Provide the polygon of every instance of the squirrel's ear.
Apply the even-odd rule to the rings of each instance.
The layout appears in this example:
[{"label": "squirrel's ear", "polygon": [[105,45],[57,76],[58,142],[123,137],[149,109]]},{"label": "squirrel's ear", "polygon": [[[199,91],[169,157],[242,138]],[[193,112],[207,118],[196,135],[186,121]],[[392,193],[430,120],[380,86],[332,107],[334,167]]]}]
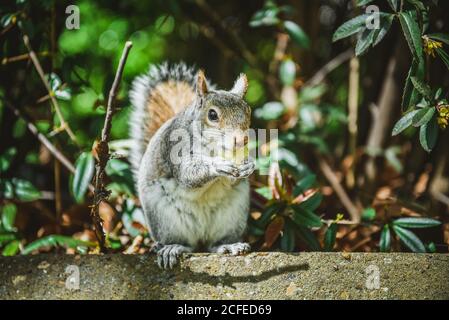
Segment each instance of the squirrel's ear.
[{"label": "squirrel's ear", "polygon": [[241,98],[243,98],[247,91],[248,87],[248,82],[247,77],[245,74],[241,73],[235,82],[233,87],[230,92],[237,95]]},{"label": "squirrel's ear", "polygon": [[207,80],[206,80],[204,72],[201,70],[199,70],[196,77],[196,91],[198,95],[199,96],[201,97],[207,94],[208,90],[207,85]]}]

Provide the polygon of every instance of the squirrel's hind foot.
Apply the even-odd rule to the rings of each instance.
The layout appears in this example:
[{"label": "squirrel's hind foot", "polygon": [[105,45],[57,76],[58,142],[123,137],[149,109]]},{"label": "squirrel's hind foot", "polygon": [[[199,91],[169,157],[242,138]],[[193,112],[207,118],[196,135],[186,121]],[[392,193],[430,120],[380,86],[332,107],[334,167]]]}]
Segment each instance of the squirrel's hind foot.
[{"label": "squirrel's hind foot", "polygon": [[217,246],[210,248],[210,252],[222,254],[226,254],[227,253],[233,255],[239,255],[244,254],[250,252],[251,248],[249,244],[248,243],[240,242],[236,242],[238,243],[226,244],[225,244]]},{"label": "squirrel's hind foot", "polygon": [[167,269],[171,269],[177,264],[179,256],[183,253],[190,253],[193,251],[192,248],[177,244],[172,244],[170,245],[164,245],[160,247],[157,252],[157,261],[160,268]]}]

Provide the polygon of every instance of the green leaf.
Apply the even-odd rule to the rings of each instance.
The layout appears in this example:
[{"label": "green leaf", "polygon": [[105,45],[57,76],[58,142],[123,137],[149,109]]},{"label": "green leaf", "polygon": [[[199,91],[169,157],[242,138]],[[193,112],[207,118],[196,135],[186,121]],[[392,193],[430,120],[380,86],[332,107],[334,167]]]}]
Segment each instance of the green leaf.
[{"label": "green leaf", "polygon": [[279,73],[280,78],[284,86],[292,86],[296,78],[296,68],[295,64],[291,59],[287,59],[282,62],[280,66]]},{"label": "green leaf", "polygon": [[412,123],[413,117],[421,110],[414,110],[405,114],[395,125],[392,132],[392,135],[395,136],[402,132],[403,131],[411,125],[412,125]]},{"label": "green leaf", "polygon": [[2,253],[3,256],[12,256],[16,255],[19,251],[20,247],[20,241],[18,240],[13,240],[6,245],[3,250]]},{"label": "green leaf", "polygon": [[0,173],[4,172],[10,168],[11,162],[15,155],[17,153],[15,148],[8,148],[0,157]]},{"label": "green leaf", "polygon": [[372,221],[374,220],[376,216],[376,212],[374,208],[365,208],[362,213],[362,219],[365,221]]},{"label": "green leaf", "polygon": [[357,5],[356,3],[357,7],[359,7],[364,6],[374,1],[375,0],[357,0]]},{"label": "green leaf", "polygon": [[383,252],[389,252],[391,248],[391,235],[390,228],[388,224],[385,224],[383,228],[381,234],[379,246],[380,246],[380,251]]},{"label": "green leaf", "polygon": [[310,227],[320,227],[322,226],[322,222],[320,217],[315,214],[311,211],[298,205],[292,205],[293,210],[295,211],[293,215],[293,221],[297,224],[301,226]]},{"label": "green leaf", "polygon": [[350,36],[357,33],[361,30],[362,26],[365,26],[368,15],[364,14],[356,17],[346,22],[338,28],[335,32],[333,36],[333,42],[335,42],[339,40]]},{"label": "green leaf", "polygon": [[302,226],[296,226],[296,228],[297,234],[301,241],[306,244],[310,251],[321,251],[321,247],[314,233],[307,228]]},{"label": "green leaf", "polygon": [[121,160],[117,159],[111,159],[107,164],[106,168],[106,172],[109,176],[116,175],[123,176],[127,175],[127,171],[128,171],[130,167],[129,164]]},{"label": "green leaf", "polygon": [[314,211],[318,208],[322,201],[323,197],[321,193],[318,192],[305,201],[300,203],[299,206],[302,208],[313,212]]},{"label": "green leaf", "polygon": [[405,0],[408,2],[413,5],[420,11],[426,11],[426,7],[424,5],[421,0]]},{"label": "green leaf", "polygon": [[2,210],[1,220],[3,228],[7,231],[12,232],[18,231],[17,230],[14,226],[16,216],[17,212],[17,208],[15,204],[11,203],[7,203],[2,209]]},{"label": "green leaf", "polygon": [[295,197],[311,188],[316,182],[316,175],[314,174],[310,174],[306,176],[298,181],[295,187],[294,186],[293,194]]},{"label": "green leaf", "polygon": [[403,244],[411,250],[411,251],[419,253],[425,253],[426,251],[425,247],[421,240],[412,232],[399,226],[393,224],[393,228],[395,232],[398,236]]},{"label": "green leaf", "polygon": [[262,108],[260,108],[256,109],[254,114],[257,118],[262,119],[267,121],[271,120],[275,120],[282,116],[285,112],[285,108],[283,104],[279,102],[274,101],[272,102],[268,102],[264,104]]},{"label": "green leaf", "polygon": [[286,31],[295,43],[297,43],[300,47],[308,49],[310,45],[310,41],[307,35],[300,26],[295,23],[291,21],[284,21],[284,26]]},{"label": "green leaf", "polygon": [[408,228],[426,228],[435,227],[441,225],[441,222],[437,220],[429,218],[409,217],[407,218],[400,218],[394,221],[393,224],[401,227]]},{"label": "green leaf", "polygon": [[364,29],[359,38],[356,45],[355,52],[356,56],[359,56],[364,54],[372,45],[374,41],[375,36],[378,30],[374,29],[366,29],[368,28]]},{"label": "green leaf", "polygon": [[399,13],[399,18],[400,22],[403,32],[408,44],[413,57],[419,61],[423,59],[423,47],[422,40],[421,36],[422,36],[420,28],[415,14],[411,11],[405,11]]},{"label": "green leaf", "polygon": [[376,33],[374,40],[373,46],[375,46],[381,42],[388,32],[392,25],[395,16],[392,14],[384,14],[380,16],[380,28]]},{"label": "green leaf", "polygon": [[46,247],[54,247],[61,246],[70,248],[85,247],[95,247],[97,243],[74,239],[70,237],[61,235],[50,235],[39,239],[29,244],[23,249],[22,254],[26,255],[36,250]]},{"label": "green leaf", "polygon": [[51,73],[46,75],[47,80],[49,83],[52,91],[54,92],[61,86],[62,82],[60,78],[57,74],[53,73]]},{"label": "green leaf", "polygon": [[324,250],[327,251],[332,251],[335,245],[336,240],[336,236],[338,225],[334,223],[332,223],[328,228],[324,236]]},{"label": "green leaf", "polygon": [[410,69],[408,73],[404,88],[402,100],[402,110],[407,110],[409,107],[414,106],[419,102],[420,98],[419,94],[413,85],[411,81],[411,77],[414,76],[420,79],[424,79],[425,65],[424,59],[419,60],[413,59]]},{"label": "green leaf", "polygon": [[14,14],[7,14],[3,16],[2,16],[0,20],[0,25],[4,28],[6,27],[11,23],[14,16]]},{"label": "green leaf", "polygon": [[123,190],[130,190],[125,193],[134,194],[135,192],[134,188],[135,186],[130,167],[128,163],[118,159],[112,159],[108,161],[105,170],[108,176],[115,182],[121,185]]},{"label": "green leaf", "polygon": [[122,248],[123,247],[121,242],[120,239],[116,238],[108,237],[107,240],[108,247],[109,247],[114,250],[117,250]]},{"label": "green leaf", "polygon": [[274,6],[266,6],[262,9],[257,11],[253,16],[249,24],[252,27],[266,26],[270,26],[278,24],[280,20],[277,16],[280,10],[278,7]]},{"label": "green leaf", "polygon": [[436,49],[437,53],[440,57],[446,66],[448,70],[449,68],[449,56],[443,49],[439,48]]},{"label": "green leaf", "polygon": [[14,240],[17,238],[16,234],[12,233],[0,233],[0,246],[3,246],[4,244]]},{"label": "green leaf", "polygon": [[281,238],[280,239],[280,246],[281,250],[287,252],[291,252],[294,250],[295,246],[295,232],[294,228],[291,224],[291,222],[287,220],[285,223]]},{"label": "green leaf", "polygon": [[33,201],[39,199],[41,195],[40,191],[35,188],[32,183],[26,180],[21,179],[17,178],[13,178],[11,181],[11,185],[12,189],[7,196],[7,197],[11,199],[15,198],[22,201],[26,202],[29,201]]},{"label": "green leaf", "polygon": [[432,97],[432,92],[430,87],[426,84],[420,80],[416,77],[412,76],[411,79],[413,85],[420,94],[429,99],[433,98]]},{"label": "green leaf", "polygon": [[399,154],[401,154],[401,148],[397,146],[393,146],[386,149],[384,155],[389,165],[391,165],[398,173],[402,173],[403,169],[403,166],[401,161],[398,157]]},{"label": "green leaf", "polygon": [[391,7],[394,11],[398,11],[398,6],[399,0],[388,0],[388,2]]},{"label": "green leaf", "polygon": [[271,191],[270,187],[266,186],[262,187],[261,187],[254,189],[256,192],[268,200],[271,200],[273,197],[272,191]]},{"label": "green leaf", "polygon": [[435,107],[429,107],[427,108],[422,109],[413,117],[412,122],[413,126],[418,127],[428,123],[432,118],[435,113],[436,109]]},{"label": "green leaf", "polygon": [[436,247],[434,242],[430,242],[427,246],[428,252],[433,253],[437,252],[436,251]]},{"label": "green leaf", "polygon": [[327,89],[327,86],[323,84],[319,84],[321,85],[311,86],[305,86],[301,88],[299,95],[299,99],[300,99],[302,103],[315,103],[319,98],[323,96]]},{"label": "green leaf", "polygon": [[438,126],[437,121],[435,115],[430,121],[420,127],[420,134],[419,136],[421,145],[424,149],[425,151],[430,152],[431,152],[434,147],[435,147],[438,136]]},{"label": "green leaf", "polygon": [[448,45],[449,45],[449,34],[437,33],[433,33],[435,34],[429,34],[428,37],[434,40],[440,41]]},{"label": "green leaf", "polygon": [[281,212],[285,209],[285,203],[283,202],[275,202],[266,208],[262,213],[261,217],[257,220],[255,222],[258,227],[265,228],[267,224],[272,220],[273,215],[277,214]]},{"label": "green leaf", "polygon": [[91,152],[82,152],[76,161],[75,166],[75,173],[72,182],[72,193],[77,203],[81,203],[84,199],[85,194],[94,174],[95,162]]},{"label": "green leaf", "polygon": [[437,89],[435,93],[434,98],[435,100],[439,100],[441,97],[443,93],[443,89],[441,87]]},{"label": "green leaf", "polygon": [[58,99],[67,101],[71,99],[71,90],[68,88],[66,88],[62,90],[58,90],[54,91],[55,95]]}]

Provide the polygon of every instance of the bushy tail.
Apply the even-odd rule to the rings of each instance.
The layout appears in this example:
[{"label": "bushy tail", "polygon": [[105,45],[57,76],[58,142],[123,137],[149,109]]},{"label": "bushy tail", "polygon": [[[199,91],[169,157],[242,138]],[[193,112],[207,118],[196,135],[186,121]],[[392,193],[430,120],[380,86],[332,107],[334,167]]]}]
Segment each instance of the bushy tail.
[{"label": "bushy tail", "polygon": [[151,138],[160,127],[168,120],[188,106],[193,100],[195,96],[195,76],[196,72],[194,68],[188,67],[183,63],[171,65],[164,63],[163,64],[150,66],[148,73],[138,77],[133,81],[132,88],[130,92],[130,98],[133,108],[130,120],[130,136],[133,141],[130,154],[130,159],[135,177],[138,173],[140,164],[142,157]]}]

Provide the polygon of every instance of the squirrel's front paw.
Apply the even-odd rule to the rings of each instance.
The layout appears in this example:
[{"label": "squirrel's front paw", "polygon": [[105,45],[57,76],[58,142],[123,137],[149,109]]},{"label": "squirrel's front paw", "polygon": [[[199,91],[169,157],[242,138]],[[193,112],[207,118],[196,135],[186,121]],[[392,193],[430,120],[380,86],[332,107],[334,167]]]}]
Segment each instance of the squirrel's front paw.
[{"label": "squirrel's front paw", "polygon": [[176,265],[179,257],[183,253],[192,253],[192,248],[181,245],[175,244],[170,245],[165,245],[160,248],[157,253],[157,261],[160,268],[166,269],[170,268],[171,269]]},{"label": "squirrel's front paw", "polygon": [[238,178],[246,178],[248,177],[254,172],[255,168],[255,162],[251,159],[248,160],[248,161],[242,164],[237,167],[238,171]]},{"label": "squirrel's front paw", "polygon": [[237,178],[239,177],[239,171],[236,165],[231,161],[220,159],[215,159],[212,166],[216,174],[221,176],[225,176]]},{"label": "squirrel's front paw", "polygon": [[238,243],[229,244],[225,244],[214,247],[212,247],[210,251],[213,252],[217,253],[222,254],[228,253],[232,255],[237,255],[244,254],[250,252],[251,248],[249,244],[248,243],[240,242],[236,242]]}]

